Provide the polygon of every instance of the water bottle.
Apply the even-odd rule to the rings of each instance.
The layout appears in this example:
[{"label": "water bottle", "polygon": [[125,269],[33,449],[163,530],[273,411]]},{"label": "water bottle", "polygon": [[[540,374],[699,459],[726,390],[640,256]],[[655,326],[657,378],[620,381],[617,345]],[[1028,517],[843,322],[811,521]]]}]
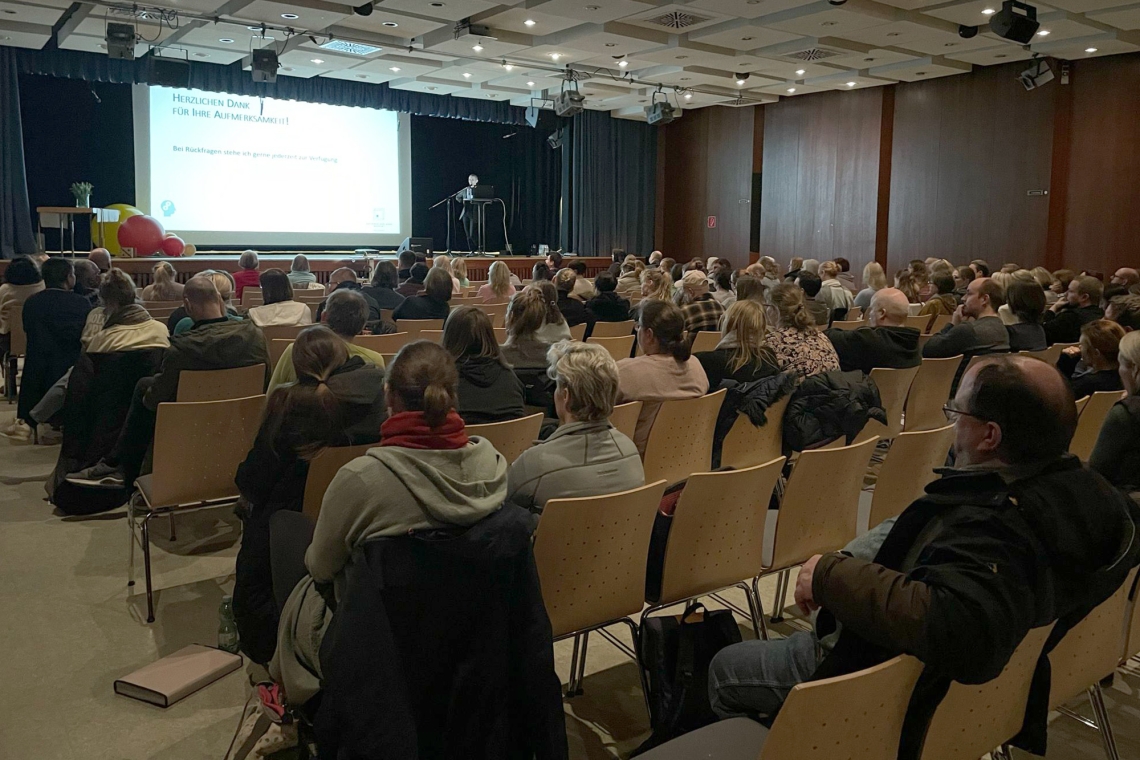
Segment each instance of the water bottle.
[{"label": "water bottle", "polygon": [[232,596],[227,595],[222,598],[219,613],[218,647],[225,651],[236,654],[239,650],[239,637],[233,612]]}]

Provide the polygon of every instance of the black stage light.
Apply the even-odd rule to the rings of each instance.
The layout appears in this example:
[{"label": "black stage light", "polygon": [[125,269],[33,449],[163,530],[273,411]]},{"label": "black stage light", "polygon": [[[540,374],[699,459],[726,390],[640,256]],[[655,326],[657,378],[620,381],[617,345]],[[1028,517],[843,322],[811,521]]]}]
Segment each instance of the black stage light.
[{"label": "black stage light", "polygon": [[134,26],[128,24],[109,22],[106,26],[105,40],[109,58],[121,60],[134,60],[135,54],[136,31]]},{"label": "black stage light", "polygon": [[253,50],[251,69],[253,81],[271,83],[276,82],[279,65],[278,55],[272,47]]},{"label": "black stage light", "polygon": [[999,37],[1023,44],[1028,44],[1032,40],[1040,25],[1037,19],[1037,11],[1035,7],[1015,0],[1005,0],[1000,11],[992,15],[989,22],[990,30]]}]

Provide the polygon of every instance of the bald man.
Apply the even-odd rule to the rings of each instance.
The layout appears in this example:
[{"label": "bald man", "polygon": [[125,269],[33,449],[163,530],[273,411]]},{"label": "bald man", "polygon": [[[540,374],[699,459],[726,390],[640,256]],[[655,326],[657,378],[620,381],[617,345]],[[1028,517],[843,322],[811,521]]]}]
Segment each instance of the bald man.
[{"label": "bald man", "polygon": [[95,248],[88,255],[87,260],[94,264],[97,268],[100,274],[104,273],[110,270],[111,266],[111,259],[110,254],[105,248]]},{"label": "bald man", "polygon": [[148,447],[153,439],[156,414],[159,403],[176,401],[179,379],[182,371],[227,369],[261,364],[264,368],[264,382],[268,383],[271,370],[266,342],[261,330],[251,321],[229,319],[225,304],[212,279],[208,277],[193,277],[186,283],[183,293],[184,306],[193,322],[191,329],[170,339],[170,346],[157,375],[139,380],[124,424],[115,447],[105,459],[89,467],[67,476],[68,481],[78,485],[101,488],[131,488],[137,477]]},{"label": "bald man", "polygon": [[1115,271],[1111,279],[1111,284],[1121,286],[1130,289],[1140,284],[1140,274],[1136,269],[1123,267]]},{"label": "bald man", "polygon": [[[381,321],[381,308],[376,299],[363,290],[359,282],[357,273],[349,267],[341,267],[331,273],[329,282],[328,291],[330,295],[337,290],[350,289],[360,293],[364,297],[369,309],[368,324],[374,326]],[[315,322],[321,323],[327,299],[319,304],[315,316]]]},{"label": "bald man", "polygon": [[841,369],[845,371],[859,370],[869,374],[873,368],[905,368],[917,366],[921,363],[921,352],[919,346],[920,330],[905,326],[909,303],[906,295],[896,288],[884,288],[873,294],[867,313],[868,326],[853,330],[829,329],[824,332],[832,343],[839,357]]},{"label": "bald man", "polygon": [[75,284],[73,288],[74,292],[86,298],[92,307],[99,306],[99,295],[100,271],[97,265],[89,259],[79,259],[74,261]]},{"label": "bald man", "polygon": [[[954,410],[956,466],[926,487],[926,494],[896,517],[874,527],[842,551],[813,556],[800,568],[794,598],[803,612],[819,610],[813,633],[798,632],[782,640],[744,642],[722,649],[711,663],[709,681],[712,708],[721,716],[773,714],[795,683],[854,672],[906,652],[926,665],[912,697],[898,754],[900,758],[918,758],[928,719],[952,680],[977,684],[996,678],[1029,629],[1057,621],[1051,640],[1057,639],[1120,586],[1140,558],[1138,506],[1066,452],[1077,422],[1072,394],[1056,369],[1027,356],[988,357],[967,372],[951,405]],[[1043,756],[1049,684],[1035,680],[1020,746]]]}]

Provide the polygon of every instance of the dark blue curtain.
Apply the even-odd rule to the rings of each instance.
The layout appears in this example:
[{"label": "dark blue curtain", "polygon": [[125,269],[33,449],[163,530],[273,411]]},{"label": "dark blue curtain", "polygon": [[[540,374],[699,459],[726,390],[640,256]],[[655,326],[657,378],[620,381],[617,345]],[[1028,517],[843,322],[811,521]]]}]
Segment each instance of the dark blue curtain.
[{"label": "dark blue curtain", "polygon": [[566,122],[563,143],[562,241],[564,250],[590,256],[607,255],[616,247],[638,255],[648,255],[654,244],[657,130],[644,123],[613,118],[606,112],[586,111]]},{"label": "dark blue curtain", "polygon": [[[224,65],[190,61],[190,88],[213,92],[382,109],[415,114],[505,124],[525,124],[524,109],[505,102],[493,102],[391,89],[387,84],[374,84],[323,77],[302,78],[279,76],[275,83],[253,83],[250,72],[242,70],[240,62]],[[52,50],[20,50],[16,53],[21,73],[54,76],[96,82],[149,84],[148,56],[133,61],[111,60],[108,55],[56,49]]]},{"label": "dark blue curtain", "polygon": [[32,227],[25,172],[19,89],[17,73],[16,49],[0,45],[0,258],[8,259],[21,254],[31,254],[35,252],[35,242]]}]

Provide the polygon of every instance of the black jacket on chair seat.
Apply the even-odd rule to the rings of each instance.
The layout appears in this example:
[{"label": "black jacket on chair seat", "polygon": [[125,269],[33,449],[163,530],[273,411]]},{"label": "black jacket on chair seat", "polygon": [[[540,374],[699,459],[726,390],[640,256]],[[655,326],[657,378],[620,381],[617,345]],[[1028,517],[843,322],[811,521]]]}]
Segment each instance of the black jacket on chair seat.
[{"label": "black jacket on chair seat", "polygon": [[877,386],[868,376],[859,371],[832,371],[808,377],[795,391],[785,413],[783,433],[785,450],[800,451],[829,442],[842,436],[849,445],[871,418],[886,425],[887,419]]},{"label": "black jacket on chair seat", "polygon": [[859,370],[869,374],[873,368],[906,368],[920,366],[922,357],[918,344],[920,333],[918,329],[904,326],[885,326],[881,327],[864,327],[853,330],[829,329],[825,333],[831,341],[839,358],[841,369],[845,371]]},{"label": "black jacket on chair seat", "polygon": [[554,668],[551,626],[543,602],[531,544],[533,517],[522,508],[507,505],[470,528],[370,540],[358,548],[346,572],[345,587],[321,646],[323,692],[315,723],[320,758],[383,758],[387,760],[560,760],[569,756],[559,680]]},{"label": "black jacket on chair seat", "polygon": [[714,470],[721,466],[723,443],[735,424],[749,424],[739,419],[741,414],[746,415],[751,424],[758,427],[774,422],[768,419],[766,413],[769,407],[795,390],[798,375],[794,372],[781,372],[750,382],[740,383],[730,379],[721,380],[720,387],[728,389],[725,398],[719,411],[714,436],[712,466]]}]

